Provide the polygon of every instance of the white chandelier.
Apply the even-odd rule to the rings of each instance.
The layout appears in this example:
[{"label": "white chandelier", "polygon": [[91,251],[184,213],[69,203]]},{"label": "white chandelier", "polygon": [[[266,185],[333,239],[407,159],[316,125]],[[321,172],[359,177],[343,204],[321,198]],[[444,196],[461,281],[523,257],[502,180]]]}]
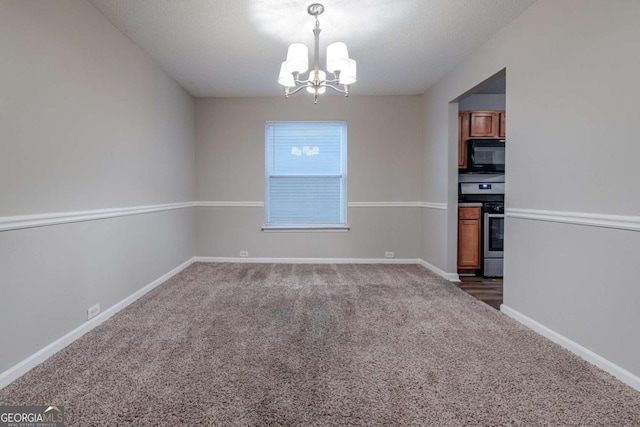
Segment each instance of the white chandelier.
[{"label": "white chandelier", "polygon": [[324,12],[324,5],[315,3],[307,7],[308,13],[315,17],[315,26],[313,30],[315,41],[313,61],[313,68],[309,73],[308,79],[300,80],[300,74],[304,73],[309,69],[308,52],[307,46],[301,43],[294,43],[289,46],[286,59],[281,66],[278,82],[284,86],[285,98],[306,88],[308,92],[314,94],[314,103],[317,103],[318,95],[325,93],[328,87],[348,97],[350,85],[356,82],[356,61],[349,58],[346,44],[339,42],[332,43],[327,47],[326,64],[326,72],[333,74],[333,79],[327,79],[327,73],[319,68],[319,43],[320,25],[317,17]]}]

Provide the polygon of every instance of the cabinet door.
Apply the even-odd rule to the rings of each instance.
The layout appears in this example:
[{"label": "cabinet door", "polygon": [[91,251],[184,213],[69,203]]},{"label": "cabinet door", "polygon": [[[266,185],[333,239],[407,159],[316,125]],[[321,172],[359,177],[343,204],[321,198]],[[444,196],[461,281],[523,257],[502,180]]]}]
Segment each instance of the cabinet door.
[{"label": "cabinet door", "polygon": [[480,207],[459,207],[458,234],[458,269],[476,269],[481,267],[481,230]]},{"label": "cabinet door", "polygon": [[459,161],[458,164],[459,169],[463,169],[467,168],[467,141],[469,137],[470,116],[470,112],[459,112],[458,135],[458,157]]},{"label": "cabinet door", "polygon": [[499,115],[500,122],[499,131],[499,137],[504,138],[506,137],[506,112],[500,112]]},{"label": "cabinet door", "polygon": [[496,111],[472,111],[470,114],[470,137],[477,137],[481,138],[488,137],[498,137],[499,133],[499,113]]}]

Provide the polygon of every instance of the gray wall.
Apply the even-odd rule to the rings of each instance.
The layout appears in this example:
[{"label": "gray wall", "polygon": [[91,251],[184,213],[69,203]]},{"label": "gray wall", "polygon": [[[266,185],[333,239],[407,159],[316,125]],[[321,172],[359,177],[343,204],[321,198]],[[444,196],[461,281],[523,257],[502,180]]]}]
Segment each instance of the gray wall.
[{"label": "gray wall", "polygon": [[[420,200],[421,110],[421,96],[395,96],[357,97],[325,96],[315,105],[309,96],[300,94],[289,99],[273,98],[197,99],[196,200],[209,202],[234,201],[264,202],[264,122],[272,120],[348,120],[348,198],[350,202],[415,202]],[[383,258],[385,251],[394,251],[396,258],[418,258],[420,253],[420,207],[353,207],[348,209],[349,232],[281,233],[260,231],[264,221],[264,207],[197,207],[196,253],[200,256],[237,257],[240,250],[248,250],[251,257]]]},{"label": "gray wall", "polygon": [[[194,100],[86,1],[5,1],[0,4],[0,194],[0,217],[118,208],[192,201],[194,197],[195,109]],[[87,321],[87,307],[99,302],[104,310],[193,257],[194,211],[189,208],[148,214],[0,232],[0,333],[4,344],[0,346],[0,373]]]},{"label": "gray wall", "polygon": [[[640,250],[639,232],[558,222],[549,216],[564,212],[595,215],[596,219],[606,219],[605,214],[619,215],[636,223],[640,205],[638,194],[640,146],[637,142],[640,129],[634,102],[640,94],[640,56],[634,55],[640,35],[640,1],[609,2],[600,0],[571,1],[540,0],[431,88],[424,96],[425,128],[423,172],[423,194],[433,200],[455,205],[455,186],[451,185],[457,165],[457,136],[451,124],[458,107],[449,103],[506,66],[507,139],[505,265],[505,304],[635,374],[640,376],[640,344],[632,327],[640,323],[640,286],[636,286],[634,269]],[[447,259],[432,262],[445,270],[452,271],[455,266],[455,232],[450,232],[457,218],[450,208],[447,218],[426,218],[426,228],[448,234],[437,240],[447,240]],[[518,217],[517,209],[530,213],[546,214],[547,222]],[[448,155],[447,167],[438,168],[431,159]],[[423,238],[423,253],[429,262],[430,242]]]},{"label": "gray wall", "polygon": [[469,111],[476,110],[505,110],[506,103],[505,102],[506,99],[504,94],[474,94],[464,98],[459,101],[459,110],[463,111],[465,110]]}]

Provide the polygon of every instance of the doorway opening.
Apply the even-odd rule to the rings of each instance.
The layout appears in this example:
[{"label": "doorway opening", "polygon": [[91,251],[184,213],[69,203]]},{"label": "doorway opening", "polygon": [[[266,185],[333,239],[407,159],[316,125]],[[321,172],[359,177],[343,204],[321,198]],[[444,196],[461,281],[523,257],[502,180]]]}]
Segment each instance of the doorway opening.
[{"label": "doorway opening", "polygon": [[505,172],[506,168],[505,155],[508,145],[506,131],[506,70],[503,69],[465,93],[458,98],[458,129],[457,220],[457,271],[461,281],[459,287],[499,310],[503,297],[504,232]]}]

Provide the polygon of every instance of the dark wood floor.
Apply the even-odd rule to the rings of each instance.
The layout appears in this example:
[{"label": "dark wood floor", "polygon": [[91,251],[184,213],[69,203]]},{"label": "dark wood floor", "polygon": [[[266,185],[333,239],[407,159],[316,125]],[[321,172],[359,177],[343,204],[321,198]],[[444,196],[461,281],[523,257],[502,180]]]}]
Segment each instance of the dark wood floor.
[{"label": "dark wood floor", "polygon": [[461,276],[460,278],[461,282],[457,283],[458,287],[489,305],[499,310],[503,300],[503,282],[502,278],[486,278],[475,276]]}]

